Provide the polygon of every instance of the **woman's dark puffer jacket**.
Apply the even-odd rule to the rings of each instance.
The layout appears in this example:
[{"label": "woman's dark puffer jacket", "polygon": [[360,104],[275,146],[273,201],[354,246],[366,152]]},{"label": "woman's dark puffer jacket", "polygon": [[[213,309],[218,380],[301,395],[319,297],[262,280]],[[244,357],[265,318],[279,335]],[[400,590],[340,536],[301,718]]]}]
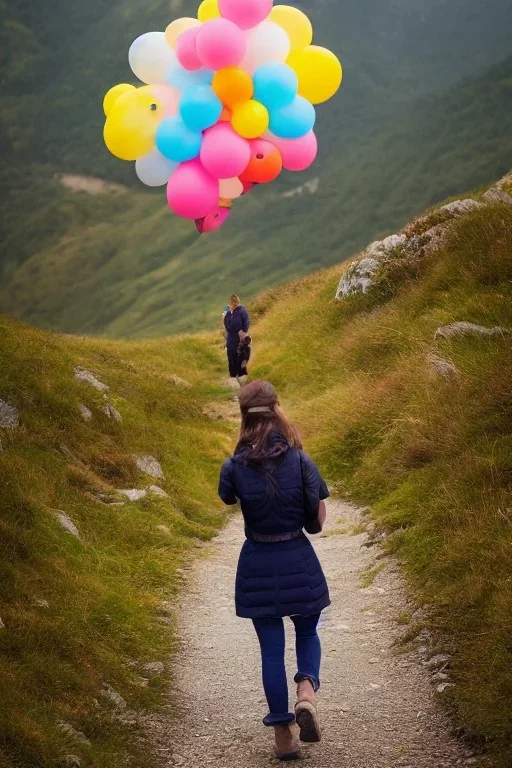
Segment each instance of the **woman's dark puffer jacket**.
[{"label": "woman's dark puffer jacket", "polygon": [[319,613],[330,604],[328,588],[322,569],[313,547],[304,533],[290,541],[263,543],[253,540],[251,534],[274,535],[296,531],[303,528],[309,517],[316,515],[319,501],[329,496],[328,489],[312,460],[301,451],[289,447],[280,435],[274,434],[272,438],[275,458],[256,463],[247,460],[248,451],[242,451],[224,463],[220,474],[219,494],[224,503],[232,505],[240,501],[245,523],[247,539],[242,548],[236,578],[236,611],[238,616],[245,618],[281,617],[295,615],[307,616]]}]

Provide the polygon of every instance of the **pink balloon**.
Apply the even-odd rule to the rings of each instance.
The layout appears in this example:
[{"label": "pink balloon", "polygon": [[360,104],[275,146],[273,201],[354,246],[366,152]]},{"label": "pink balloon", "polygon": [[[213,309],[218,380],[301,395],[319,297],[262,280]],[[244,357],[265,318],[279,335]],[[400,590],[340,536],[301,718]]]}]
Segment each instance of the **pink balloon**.
[{"label": "pink balloon", "polygon": [[219,196],[219,183],[203,167],[199,160],[195,159],[179,165],[168,182],[167,191],[168,204],[173,212],[180,217],[190,219],[197,219],[204,218],[217,204]]},{"label": "pink balloon", "polygon": [[256,185],[256,183],[252,182],[244,181],[243,183],[242,181],[243,187],[243,189],[242,196],[248,194]]},{"label": "pink balloon", "polygon": [[238,65],[246,53],[246,41],[244,33],[237,25],[227,19],[221,18],[214,18],[204,23],[199,30],[197,37],[197,53],[203,65],[208,69],[217,70]]},{"label": "pink balloon", "polygon": [[287,170],[298,172],[307,169],[312,165],[316,158],[318,150],[318,145],[316,137],[313,130],[302,137],[297,139],[281,139],[272,134],[264,136],[280,151],[283,161],[283,167]]},{"label": "pink balloon", "polygon": [[214,209],[203,218],[196,220],[196,227],[200,234],[212,232],[220,228],[231,214],[231,209],[216,205]]},{"label": "pink balloon", "polygon": [[198,55],[197,48],[197,37],[201,27],[194,27],[183,32],[177,39],[175,50],[177,59],[184,69],[191,71],[197,70],[202,67],[202,63]]},{"label": "pink balloon", "polygon": [[242,29],[250,29],[266,19],[272,10],[273,0],[219,0],[219,8],[221,16],[233,22]]},{"label": "pink balloon", "polygon": [[239,176],[246,168],[251,158],[251,150],[249,142],[237,134],[228,122],[220,122],[205,132],[200,155],[201,161],[205,169],[214,177],[220,179],[228,179]]},{"label": "pink balloon", "polygon": [[163,117],[171,117],[177,115],[180,98],[180,93],[170,86],[164,85],[152,85],[147,87],[152,96],[160,102],[163,108]]}]

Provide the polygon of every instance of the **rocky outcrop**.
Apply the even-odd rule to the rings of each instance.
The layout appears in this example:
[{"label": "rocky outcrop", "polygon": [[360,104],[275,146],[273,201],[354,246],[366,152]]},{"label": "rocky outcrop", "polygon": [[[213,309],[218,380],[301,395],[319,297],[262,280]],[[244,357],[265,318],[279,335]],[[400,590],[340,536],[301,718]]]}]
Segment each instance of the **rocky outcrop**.
[{"label": "rocky outcrop", "polygon": [[57,724],[61,731],[62,731],[75,740],[87,745],[90,745],[91,743],[84,733],[76,729],[70,724],[64,721],[60,720],[56,722]]},{"label": "rocky outcrop", "polygon": [[129,501],[134,502],[141,500],[147,496],[147,491],[142,489],[117,489],[117,493],[124,495]]},{"label": "rocky outcrop", "polygon": [[135,458],[138,469],[151,477],[158,479],[166,479],[162,468],[159,462],[153,457],[149,455],[137,455]]},{"label": "rocky outcrop", "polygon": [[108,683],[104,682],[100,691],[101,695],[112,703],[117,708],[121,709],[125,709],[127,705],[125,701],[121,695],[114,689]]},{"label": "rocky outcrop", "polygon": [[499,326],[488,328],[469,322],[456,322],[449,325],[439,327],[436,331],[435,336],[436,340],[440,338],[447,339],[471,335],[476,335],[489,337],[496,336],[504,336],[510,332],[506,329]]},{"label": "rocky outcrop", "polygon": [[110,403],[106,402],[102,405],[101,411],[109,418],[117,422],[122,422],[122,416]]},{"label": "rocky outcrop", "polygon": [[151,485],[148,490],[149,492],[154,494],[155,495],[165,498],[170,498],[166,491],[161,488],[160,487],[155,485]]},{"label": "rocky outcrop", "polygon": [[485,193],[484,198],[490,202],[501,202],[512,205],[512,173],[507,175]]},{"label": "rocky outcrop", "polygon": [[19,427],[19,413],[16,407],[11,405],[5,401],[0,399],[0,428],[15,429]]},{"label": "rocky outcrop", "polygon": [[93,417],[92,413],[88,407],[81,403],[78,405],[79,411],[83,419],[87,423],[91,421]]},{"label": "rocky outcrop", "polygon": [[413,220],[402,232],[389,236],[383,240],[371,243],[358,260],[351,263],[340,281],[336,295],[336,300],[343,300],[353,295],[367,293],[378,283],[380,270],[387,264],[400,258],[403,263],[411,267],[431,252],[440,247],[449,229],[450,222],[484,205],[469,198],[454,201],[439,208],[420,218]]},{"label": "rocky outcrop", "polygon": [[105,384],[100,381],[89,371],[77,365],[74,370],[74,374],[77,381],[86,382],[90,384],[99,391],[105,391],[109,390],[109,386]]}]

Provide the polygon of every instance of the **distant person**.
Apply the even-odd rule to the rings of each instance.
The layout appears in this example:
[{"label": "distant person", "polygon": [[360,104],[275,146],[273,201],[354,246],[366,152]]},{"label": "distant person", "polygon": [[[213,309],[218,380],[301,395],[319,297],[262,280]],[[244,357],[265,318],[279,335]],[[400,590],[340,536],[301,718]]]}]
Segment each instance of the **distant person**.
[{"label": "distant person", "polygon": [[[276,391],[269,382],[255,381],[245,386],[239,394],[242,421],[240,437],[233,456],[225,462],[220,473],[219,494],[224,503],[233,505],[240,501],[245,527],[246,540],[242,548],[236,578],[236,614],[252,620],[260,644],[262,659],[263,685],[269,709],[263,725],[275,728],[275,755],[283,761],[300,758],[300,744],[290,726],[296,719],[302,742],[318,742],[321,736],[315,698],[320,682],[321,649],[317,629],[321,611],[330,604],[327,584],[315,551],[302,529],[314,534],[321,532],[326,516],[325,500],[329,492],[313,461],[302,452],[299,434],[279,408]],[[297,660],[297,700],[294,711],[290,713],[285,663],[285,635],[283,617],[290,617],[295,627]]]},{"label": "distant person", "polygon": [[245,375],[240,368],[239,348],[240,342],[244,340],[249,330],[250,322],[248,312],[242,305],[238,296],[232,295],[229,301],[229,310],[224,318],[224,325],[227,333],[226,342],[226,348],[228,361],[229,375],[232,379],[240,380]]}]

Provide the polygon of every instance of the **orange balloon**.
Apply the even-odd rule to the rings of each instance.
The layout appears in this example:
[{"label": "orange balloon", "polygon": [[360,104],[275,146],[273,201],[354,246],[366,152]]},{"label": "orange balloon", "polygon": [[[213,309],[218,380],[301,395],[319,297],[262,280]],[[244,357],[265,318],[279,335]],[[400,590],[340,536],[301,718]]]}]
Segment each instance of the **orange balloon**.
[{"label": "orange balloon", "polygon": [[223,104],[229,107],[233,107],[237,104],[248,101],[252,98],[254,90],[252,79],[250,75],[244,70],[237,67],[230,67],[218,71],[213,78],[212,87],[214,91]]},{"label": "orange balloon", "polygon": [[274,181],[281,172],[283,165],[282,157],[278,149],[270,142],[263,139],[256,139],[250,142],[251,146],[251,159],[245,171],[239,176],[240,182],[267,183]]},{"label": "orange balloon", "polygon": [[230,122],[232,118],[232,114],[231,110],[226,107],[224,107],[220,117],[219,120],[222,121],[226,122]]}]

